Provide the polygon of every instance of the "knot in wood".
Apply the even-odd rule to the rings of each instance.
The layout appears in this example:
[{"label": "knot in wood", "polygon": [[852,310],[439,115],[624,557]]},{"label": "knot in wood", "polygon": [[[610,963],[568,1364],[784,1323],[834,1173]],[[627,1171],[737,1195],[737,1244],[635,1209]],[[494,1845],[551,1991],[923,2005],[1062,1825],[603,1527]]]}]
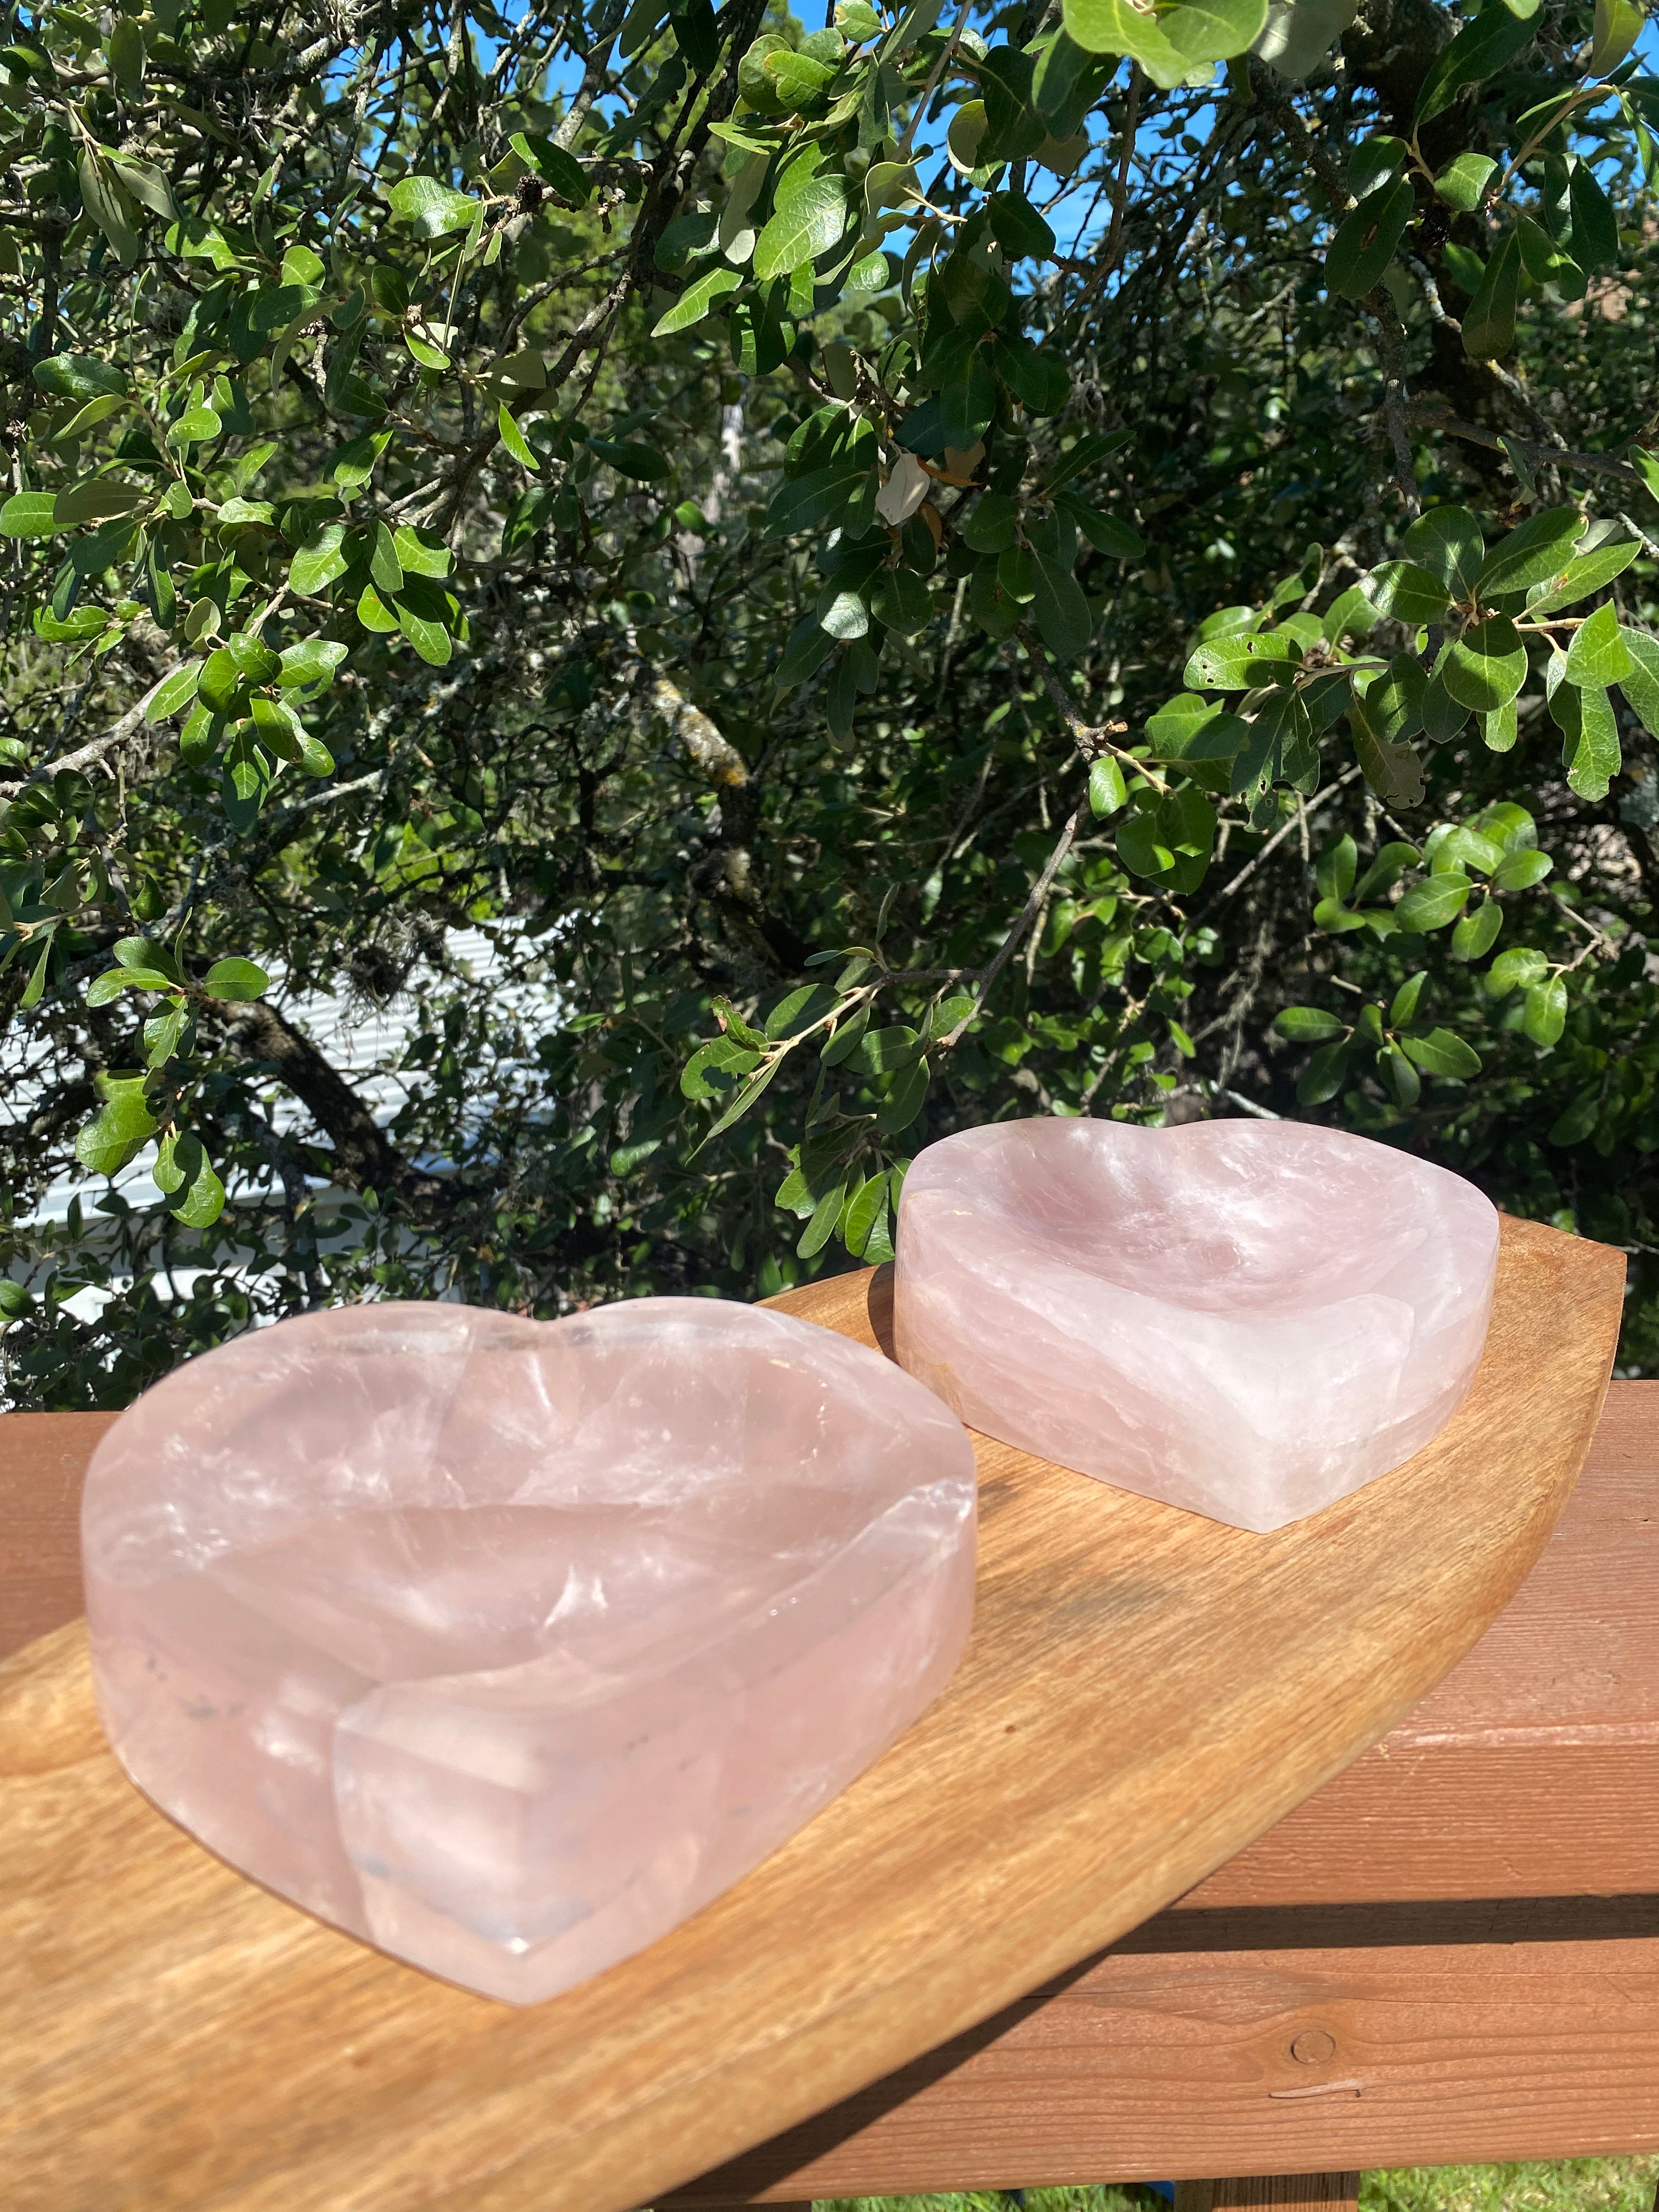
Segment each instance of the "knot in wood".
[{"label": "knot in wood", "polygon": [[1334,2057],[1336,2047],[1334,2039],[1322,2028],[1313,2027],[1302,2030],[1292,2039],[1290,2048],[1291,2058],[1303,2064],[1322,2064]]}]

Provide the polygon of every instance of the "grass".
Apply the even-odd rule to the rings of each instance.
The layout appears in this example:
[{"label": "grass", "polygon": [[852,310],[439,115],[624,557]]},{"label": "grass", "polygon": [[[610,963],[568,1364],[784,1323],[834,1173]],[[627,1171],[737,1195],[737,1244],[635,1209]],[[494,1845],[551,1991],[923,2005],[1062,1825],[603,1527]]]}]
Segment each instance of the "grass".
[{"label": "grass", "polygon": [[[1656,2189],[1659,2187],[1659,2156],[1632,2156],[1625,2158],[1372,2172],[1363,2176],[1360,2197],[1361,2212],[1656,2212]],[[1166,2212],[1165,2201],[1138,2185],[1031,2190],[1024,2193],[1024,2212]],[[969,2194],[823,2201],[815,2212],[1015,2212],[1012,2197],[990,2191]]]}]

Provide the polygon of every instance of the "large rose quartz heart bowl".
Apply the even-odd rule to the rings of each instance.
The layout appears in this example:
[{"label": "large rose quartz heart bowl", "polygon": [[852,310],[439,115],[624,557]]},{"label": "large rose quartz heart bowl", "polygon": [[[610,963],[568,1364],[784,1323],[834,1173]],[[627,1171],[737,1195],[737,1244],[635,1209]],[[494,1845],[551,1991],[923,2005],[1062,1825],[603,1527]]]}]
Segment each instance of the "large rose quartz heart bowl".
[{"label": "large rose quartz heart bowl", "polygon": [[971,1623],[975,1556],[975,1462],[966,1433],[933,1396],[874,1352],[783,1314],[695,1298],[637,1300],[545,1325],[446,1304],[343,1308],[252,1333],[179,1369],[139,1400],[100,1443],[84,1493],[83,1547],[95,1680],[108,1735],[129,1775],[160,1807],[232,1863],[316,1914],[407,1960],[490,1996],[531,2003],[574,1984],[662,1935],[766,1857],[867,1766],[938,1694],[957,1666]]},{"label": "large rose quartz heart bowl", "polygon": [[1496,1209],[1465,1179],[1372,1141],[1305,1125],[1224,1121],[1158,1130],[1091,1120],[1035,1119],[964,1131],[924,1150],[908,1174],[901,1210],[894,1288],[896,1357],[975,1429],[1083,1474],[1252,1531],[1267,1532],[1319,1510],[1413,1455],[1448,1422],[1472,1382],[1488,1326],[1498,1249]]}]

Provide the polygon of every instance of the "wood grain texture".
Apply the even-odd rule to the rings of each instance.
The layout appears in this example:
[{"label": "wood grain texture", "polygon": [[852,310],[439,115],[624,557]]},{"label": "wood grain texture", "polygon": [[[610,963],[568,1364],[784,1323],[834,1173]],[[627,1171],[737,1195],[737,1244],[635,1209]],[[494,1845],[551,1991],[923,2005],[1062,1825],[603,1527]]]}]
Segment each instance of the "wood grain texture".
[{"label": "wood grain texture", "polygon": [[1356,2212],[1360,2175],[1350,2172],[1214,2180],[1187,2180],[1177,2184],[1174,2212]]},{"label": "wood grain texture", "polygon": [[1115,1949],[1071,1978],[1060,1992],[1020,2000],[982,2027],[684,2190],[658,2199],[659,2212],[693,2212],[708,2203],[1082,2184],[1154,2177],[1299,2172],[1618,2154],[1659,2150],[1659,1937],[1559,1939],[1184,1953]]},{"label": "wood grain texture", "polygon": [[[969,1652],[949,1690],[892,1750],[765,1865],[666,1939],[567,1996],[519,2012],[439,1984],[319,1925],[218,1864],[133,1792],[101,1744],[78,1625],[33,1644],[0,1670],[0,1951],[9,1968],[0,2004],[0,2149],[11,2212],[622,2212],[927,2052],[1137,1925],[1268,1826],[1393,1725],[1471,1644],[1521,1583],[1559,1515],[1596,1423],[1620,1313],[1621,1260],[1536,1225],[1506,1220],[1492,1335],[1472,1396],[1441,1439],[1407,1466],[1297,1527],[1257,1537],[1191,1517],[982,1441],[980,1607]],[[872,1278],[854,1275],[790,1296],[794,1310],[871,1340]]]},{"label": "wood grain texture", "polygon": [[1385,1739],[1181,1902],[1200,1911],[1227,1905],[1659,1892],[1659,1382],[1613,1384],[1583,1472],[1555,1534],[1522,1589],[1470,1652]]},{"label": "wood grain texture", "polygon": [[0,1421],[0,1659],[82,1612],[78,1520],[79,1500],[88,1464],[99,1439],[117,1416],[108,1413],[53,1414],[11,1413]]}]

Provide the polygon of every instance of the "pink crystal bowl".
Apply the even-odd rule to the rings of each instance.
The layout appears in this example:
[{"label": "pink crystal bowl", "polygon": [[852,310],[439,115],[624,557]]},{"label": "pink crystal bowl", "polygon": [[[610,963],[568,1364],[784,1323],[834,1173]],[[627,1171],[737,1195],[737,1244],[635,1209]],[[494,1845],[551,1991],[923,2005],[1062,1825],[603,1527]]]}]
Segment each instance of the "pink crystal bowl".
[{"label": "pink crystal bowl", "polygon": [[1462,1177],[1366,1139],[1297,1123],[1221,1121],[1156,1130],[1095,1120],[1033,1119],[962,1132],[923,1151],[905,1181],[896,1250],[894,1332],[898,1360],[977,1430],[1080,1473],[1255,1532],[1272,1530],[1319,1510],[1413,1455],[1446,1425],[1469,1388],[1484,1345],[1494,1284],[1499,1223],[1492,1205]]},{"label": "pink crystal bowl", "polygon": [[86,1484],[82,1541],[94,1673],[105,1727],[125,1769],[156,1804],[234,1865],[323,1918],[411,1963],[490,1996],[529,2004],[581,1981],[666,1932],[766,1857],[874,1760],[945,1686],[964,1648],[973,1610],[975,1470],[969,1438],[938,1401],[878,1353],[784,1314],[700,1298],[647,1298],[544,1325],[452,1304],[386,1304],[331,1310],[252,1333],[182,1367],[142,1397],[101,1442]]}]

